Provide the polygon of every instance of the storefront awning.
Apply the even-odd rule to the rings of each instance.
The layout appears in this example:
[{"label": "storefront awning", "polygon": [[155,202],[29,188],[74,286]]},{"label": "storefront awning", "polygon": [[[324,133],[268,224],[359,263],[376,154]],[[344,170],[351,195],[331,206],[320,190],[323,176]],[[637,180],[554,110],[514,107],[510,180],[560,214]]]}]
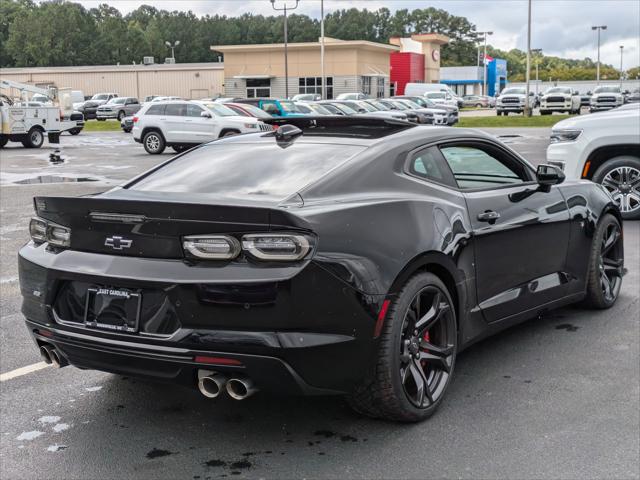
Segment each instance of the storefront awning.
[{"label": "storefront awning", "polygon": [[472,79],[464,80],[453,80],[441,79],[440,82],[444,84],[458,85],[465,84],[483,84],[482,80],[470,80]]},{"label": "storefront awning", "polygon": [[275,76],[271,75],[237,75],[232,77],[235,79],[268,79],[275,78]]}]

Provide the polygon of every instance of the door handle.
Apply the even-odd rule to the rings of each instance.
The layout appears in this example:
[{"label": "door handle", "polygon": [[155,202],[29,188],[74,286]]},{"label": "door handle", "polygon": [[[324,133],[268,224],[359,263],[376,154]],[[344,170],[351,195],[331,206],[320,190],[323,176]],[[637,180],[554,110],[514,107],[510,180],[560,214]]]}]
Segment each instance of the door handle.
[{"label": "door handle", "polygon": [[486,211],[478,214],[477,218],[478,220],[483,222],[487,222],[491,224],[495,223],[500,217],[500,213],[490,210]]}]

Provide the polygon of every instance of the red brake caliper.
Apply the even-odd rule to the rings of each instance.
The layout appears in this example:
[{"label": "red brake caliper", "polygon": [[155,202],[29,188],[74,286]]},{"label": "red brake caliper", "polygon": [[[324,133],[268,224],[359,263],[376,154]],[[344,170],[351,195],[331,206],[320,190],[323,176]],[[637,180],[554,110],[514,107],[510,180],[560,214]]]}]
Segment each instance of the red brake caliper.
[{"label": "red brake caliper", "polygon": [[[430,340],[429,331],[426,331],[423,336],[423,338],[426,342],[430,342]],[[423,366],[423,368],[426,363],[426,361],[422,359],[421,363]],[[422,348],[423,351],[427,352],[429,351],[425,348]]]}]

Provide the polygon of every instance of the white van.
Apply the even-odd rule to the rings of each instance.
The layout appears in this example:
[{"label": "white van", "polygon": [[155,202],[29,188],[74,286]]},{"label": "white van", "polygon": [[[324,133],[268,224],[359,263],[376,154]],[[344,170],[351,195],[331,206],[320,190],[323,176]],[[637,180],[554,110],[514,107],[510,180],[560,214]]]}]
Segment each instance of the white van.
[{"label": "white van", "polygon": [[452,98],[460,109],[463,101],[448,85],[441,83],[407,83],[405,87],[405,91],[404,95],[409,96],[423,96],[429,92],[443,92],[451,96]]}]

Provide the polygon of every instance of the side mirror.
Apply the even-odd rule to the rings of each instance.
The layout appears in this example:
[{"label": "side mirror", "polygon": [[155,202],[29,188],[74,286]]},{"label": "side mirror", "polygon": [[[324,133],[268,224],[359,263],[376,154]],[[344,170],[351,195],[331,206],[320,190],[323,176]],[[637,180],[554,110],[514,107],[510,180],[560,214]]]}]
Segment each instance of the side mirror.
[{"label": "side mirror", "polygon": [[201,112],[200,116],[204,118],[208,118],[210,119],[212,118],[212,114],[211,113],[207,111],[202,111],[204,112]]},{"label": "side mirror", "polygon": [[544,164],[537,166],[536,177],[537,182],[543,191],[549,191],[551,186],[555,185],[560,184],[565,180],[565,175],[562,170],[558,167],[553,165]]}]

